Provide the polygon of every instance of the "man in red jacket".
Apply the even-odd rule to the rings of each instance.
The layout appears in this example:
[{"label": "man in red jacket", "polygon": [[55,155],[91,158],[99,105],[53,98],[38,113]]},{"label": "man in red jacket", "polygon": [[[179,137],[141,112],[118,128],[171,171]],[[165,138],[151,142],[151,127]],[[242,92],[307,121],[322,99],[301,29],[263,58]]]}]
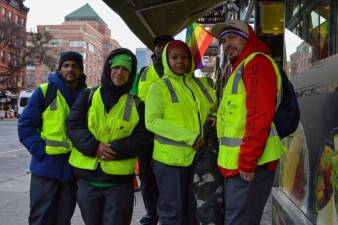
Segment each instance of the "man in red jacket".
[{"label": "man in red jacket", "polygon": [[276,111],[277,99],[281,84],[280,74],[273,59],[268,56],[270,50],[262,41],[258,39],[252,28],[244,21],[235,20],[216,24],[212,29],[213,37],[218,38],[223,47],[224,53],[231,63],[232,68],[225,85],[217,117],[217,133],[219,140],[219,146],[218,166],[225,179],[225,225],[248,225],[259,224],[264,207],[272,187],[275,172],[278,160],[283,151],[278,135],[274,126],[273,119]]}]

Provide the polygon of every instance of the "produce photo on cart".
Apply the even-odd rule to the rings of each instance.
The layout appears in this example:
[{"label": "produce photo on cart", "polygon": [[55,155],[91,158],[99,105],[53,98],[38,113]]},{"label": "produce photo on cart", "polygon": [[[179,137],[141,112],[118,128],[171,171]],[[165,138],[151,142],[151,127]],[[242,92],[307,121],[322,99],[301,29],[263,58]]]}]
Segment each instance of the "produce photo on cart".
[{"label": "produce photo on cart", "polygon": [[309,175],[308,152],[306,138],[301,123],[299,127],[294,134],[284,140],[287,147],[288,145],[288,152],[282,157],[281,162],[281,168],[280,185],[284,191],[296,205],[303,209],[305,213],[307,209],[309,189]]},{"label": "produce photo on cart", "polygon": [[336,166],[338,157],[337,152],[334,151],[334,147],[332,142],[326,140],[322,149],[320,157],[318,166],[316,170],[315,181],[315,205],[317,213],[317,225],[338,225],[337,219],[337,215],[336,202],[334,192],[334,183],[337,183],[337,179],[333,179],[336,175],[336,171],[334,174],[333,170],[337,170]]}]

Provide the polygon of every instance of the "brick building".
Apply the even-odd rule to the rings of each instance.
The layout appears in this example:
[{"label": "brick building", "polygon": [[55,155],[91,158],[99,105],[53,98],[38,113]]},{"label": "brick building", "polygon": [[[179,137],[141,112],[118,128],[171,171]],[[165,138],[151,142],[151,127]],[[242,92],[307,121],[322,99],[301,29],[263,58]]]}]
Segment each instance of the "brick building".
[{"label": "brick building", "polygon": [[[38,25],[37,27],[38,31],[47,30],[53,37],[49,45],[56,49],[56,55],[63,51],[73,50],[82,54],[84,59],[84,71],[87,77],[87,84],[90,86],[94,86],[99,83],[105,58],[110,51],[116,48],[120,47],[119,43],[115,40],[111,38],[111,32],[107,25],[100,17],[90,6],[91,5],[87,4],[65,16],[65,21],[60,25]],[[27,79],[34,81],[36,85],[47,81],[47,75],[51,69],[43,65],[35,65],[35,75],[35,79],[31,79],[28,74]],[[34,73],[29,73],[33,75]]]},{"label": "brick building", "polygon": [[[18,25],[22,28],[22,32],[26,33],[26,25],[27,13],[29,9],[23,5],[24,0],[0,0],[0,20],[2,24],[7,23],[12,23]],[[0,75],[0,92],[3,93],[7,91],[11,92],[16,93],[23,87],[23,80],[26,72],[25,69],[21,69],[12,74],[8,77],[2,76]],[[1,40],[0,45],[0,74],[3,73],[8,70],[9,67],[15,66],[16,61],[14,51],[16,50],[14,43],[10,44],[5,44]]]}]

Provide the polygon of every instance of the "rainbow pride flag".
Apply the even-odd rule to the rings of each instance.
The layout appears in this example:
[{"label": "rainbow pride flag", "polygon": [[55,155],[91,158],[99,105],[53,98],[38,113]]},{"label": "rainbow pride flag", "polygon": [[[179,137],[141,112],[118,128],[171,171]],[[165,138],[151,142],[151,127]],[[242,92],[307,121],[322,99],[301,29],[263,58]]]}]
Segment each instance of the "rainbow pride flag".
[{"label": "rainbow pride flag", "polygon": [[210,43],[212,42],[213,38],[211,34],[201,25],[196,23],[194,23],[188,27],[187,28],[186,33],[186,37],[185,41],[190,48],[192,53],[192,56],[195,62],[196,68],[196,69],[200,69],[203,68],[202,58],[206,52]]}]

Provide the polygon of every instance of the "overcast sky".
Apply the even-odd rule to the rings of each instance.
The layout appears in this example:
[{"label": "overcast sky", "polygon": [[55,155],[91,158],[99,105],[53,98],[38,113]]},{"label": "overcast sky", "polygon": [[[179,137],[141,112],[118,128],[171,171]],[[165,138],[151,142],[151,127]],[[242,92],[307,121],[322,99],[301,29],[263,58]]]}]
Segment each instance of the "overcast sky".
[{"label": "overcast sky", "polygon": [[124,47],[131,49],[135,54],[135,49],[139,47],[146,47],[131,31],[128,27],[119,16],[113,11],[101,0],[59,0],[55,1],[49,0],[25,0],[24,5],[30,9],[27,16],[27,31],[31,30],[36,31],[36,25],[56,25],[61,24],[64,20],[65,16],[79,8],[88,3],[105,22],[111,30],[112,38],[117,40],[123,48]]}]

